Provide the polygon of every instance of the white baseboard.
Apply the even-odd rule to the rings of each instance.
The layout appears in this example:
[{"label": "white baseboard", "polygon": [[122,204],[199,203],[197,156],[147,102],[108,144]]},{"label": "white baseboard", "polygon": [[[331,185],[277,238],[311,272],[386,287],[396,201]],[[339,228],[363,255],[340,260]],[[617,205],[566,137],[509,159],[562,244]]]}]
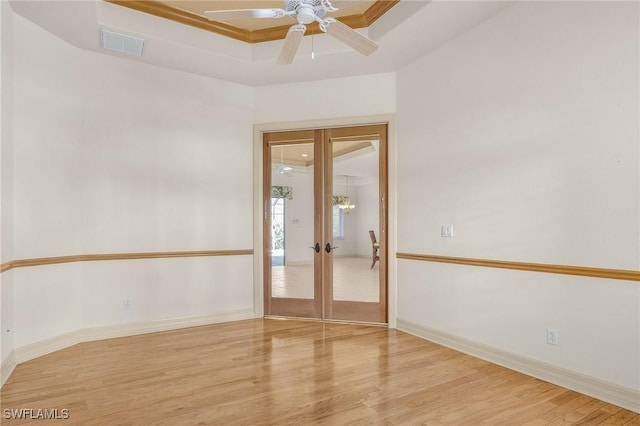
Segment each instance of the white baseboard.
[{"label": "white baseboard", "polygon": [[584,394],[635,412],[640,414],[640,391],[622,386],[533,359],[447,333],[398,318],[396,325],[397,329],[456,350],[525,374]]},{"label": "white baseboard", "polygon": [[0,386],[4,384],[17,364],[54,352],[79,343],[98,340],[171,330],[255,318],[253,309],[247,309],[220,314],[185,317],[102,326],[77,330],[16,348],[10,353],[6,360],[2,362],[1,377],[2,381]]},{"label": "white baseboard", "polygon": [[14,357],[14,353],[15,352],[11,351],[8,356],[4,359],[0,365],[0,388],[4,384],[11,374],[16,367],[16,363]]},{"label": "white baseboard", "polygon": [[207,315],[175,318],[160,320],[104,326],[82,329],[81,341],[90,341],[158,332],[198,326],[208,325],[218,323],[236,321],[255,318],[253,309],[236,311],[220,314]]},{"label": "white baseboard", "polygon": [[77,330],[66,333],[16,348],[13,351],[13,355],[16,365],[44,355],[55,352],[57,351],[82,342],[82,330]]}]

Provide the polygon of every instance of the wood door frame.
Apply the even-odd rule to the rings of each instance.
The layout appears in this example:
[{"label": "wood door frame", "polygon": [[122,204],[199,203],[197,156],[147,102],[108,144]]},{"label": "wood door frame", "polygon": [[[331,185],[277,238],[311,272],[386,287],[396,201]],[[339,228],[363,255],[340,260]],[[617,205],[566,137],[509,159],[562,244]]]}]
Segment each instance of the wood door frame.
[{"label": "wood door frame", "polygon": [[[271,204],[271,193],[264,190],[271,187],[272,172],[271,167],[263,167],[263,241],[263,262],[264,272],[263,278],[264,294],[264,312],[266,316],[278,310],[278,315],[285,316],[321,319],[323,317],[322,274],[324,257],[320,253],[314,254],[314,299],[277,298],[272,298],[270,282],[264,278],[271,276],[271,258],[268,247],[271,239],[271,218],[267,211],[267,204]],[[282,146],[309,143],[314,143],[314,241],[309,243],[313,245],[317,240],[321,244],[323,223],[315,218],[321,216],[322,201],[320,192],[318,188],[323,178],[324,167],[322,161],[322,144],[317,142],[323,138],[323,130],[314,129],[302,131],[266,132],[262,134],[263,154],[264,164],[272,164],[271,151],[272,146]]]},{"label": "wood door frame", "polygon": [[[388,289],[387,262],[387,216],[388,212],[387,151],[388,124],[377,125],[355,126],[300,131],[268,132],[262,133],[263,183],[263,256],[264,314],[271,315],[382,323],[388,323],[387,297]],[[378,202],[379,284],[378,302],[337,301],[333,300],[333,252],[323,250],[326,245],[334,245],[332,229],[333,147],[340,139],[349,140],[378,140]],[[314,195],[314,237],[310,244],[320,244],[322,250],[314,255],[314,299],[280,298],[272,298],[271,229],[271,209],[272,153],[273,147],[299,144],[314,143],[313,189]]]},{"label": "wood door frame", "polygon": [[[388,323],[388,297],[389,279],[387,271],[388,257],[387,237],[388,193],[388,169],[387,142],[388,124],[379,124],[377,125],[353,126],[325,129],[324,140],[325,158],[332,158],[332,139],[344,138],[349,140],[358,139],[369,140],[377,137],[379,139],[378,166],[379,188],[378,192],[379,208],[378,239],[380,244],[378,265],[379,271],[379,295],[378,302],[333,301],[333,283],[331,254],[323,252],[327,266],[324,270],[323,282],[332,284],[324,287],[325,297],[325,308],[324,317],[337,320],[354,321],[364,321],[376,323]],[[331,212],[332,207],[331,199],[332,195],[327,192],[325,202],[325,214],[324,241],[329,241],[333,244]],[[332,167],[332,161],[326,161],[325,165],[324,180],[325,187],[332,187],[333,172]],[[357,136],[353,137],[354,132]]]},{"label": "wood door frame", "polygon": [[253,280],[253,310],[255,319],[264,317],[263,244],[263,156],[262,133],[271,132],[357,126],[379,124],[387,124],[388,187],[387,244],[387,262],[388,290],[387,307],[389,327],[395,328],[397,323],[397,260],[394,255],[397,250],[397,240],[396,231],[397,227],[396,146],[397,119],[395,114],[380,114],[355,117],[280,122],[262,123],[255,124],[253,128],[253,198],[254,202],[253,215],[253,237],[254,257]]}]

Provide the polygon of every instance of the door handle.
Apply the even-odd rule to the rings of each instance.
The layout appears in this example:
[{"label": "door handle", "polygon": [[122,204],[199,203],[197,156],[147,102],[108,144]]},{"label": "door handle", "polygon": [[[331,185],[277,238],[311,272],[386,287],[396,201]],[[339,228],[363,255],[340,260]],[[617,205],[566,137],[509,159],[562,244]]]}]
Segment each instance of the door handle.
[{"label": "door handle", "polygon": [[340,248],[336,246],[332,247],[330,243],[327,243],[325,247],[325,251],[328,253],[329,253],[333,250],[331,249],[335,249]]},{"label": "door handle", "polygon": [[316,242],[315,246],[311,246],[308,248],[312,248],[316,253],[319,253],[321,249],[320,244]]}]

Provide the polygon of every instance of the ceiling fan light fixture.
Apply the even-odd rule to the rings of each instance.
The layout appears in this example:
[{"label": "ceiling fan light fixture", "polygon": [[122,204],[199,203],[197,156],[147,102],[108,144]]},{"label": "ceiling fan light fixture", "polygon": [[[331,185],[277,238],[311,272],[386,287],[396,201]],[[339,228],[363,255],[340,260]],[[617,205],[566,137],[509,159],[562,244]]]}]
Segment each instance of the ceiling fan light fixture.
[{"label": "ceiling fan light fixture", "polygon": [[293,169],[294,168],[287,166],[281,165],[276,168],[276,172],[279,174],[284,175],[289,174]]},{"label": "ceiling fan light fixture", "polygon": [[352,204],[351,203],[350,199],[347,198],[343,205],[341,204],[337,206],[341,209],[348,210],[354,209],[356,206]]},{"label": "ceiling fan light fixture", "polygon": [[346,190],[347,194],[344,198],[343,196],[341,203],[337,206],[341,209],[348,215],[350,211],[356,207],[352,202],[349,196],[349,176],[345,174],[346,186]]},{"label": "ceiling fan light fixture", "polygon": [[279,174],[285,175],[289,175],[293,170],[293,168],[287,165],[285,165],[284,160],[284,146],[280,146],[280,163],[275,169],[275,171]]},{"label": "ceiling fan light fixture", "polygon": [[312,7],[304,5],[298,9],[297,15],[297,19],[300,24],[308,24],[314,22],[316,18],[315,13]]}]

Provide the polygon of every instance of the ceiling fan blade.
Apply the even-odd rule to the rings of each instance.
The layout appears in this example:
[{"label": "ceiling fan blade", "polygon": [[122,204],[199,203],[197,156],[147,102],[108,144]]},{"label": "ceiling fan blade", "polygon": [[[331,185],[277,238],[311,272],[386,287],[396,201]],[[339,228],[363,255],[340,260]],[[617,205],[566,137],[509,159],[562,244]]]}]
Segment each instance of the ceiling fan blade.
[{"label": "ceiling fan blade", "polygon": [[297,24],[290,27],[286,37],[284,44],[277,62],[280,65],[284,65],[291,64],[294,59],[299,46],[302,39],[306,30],[306,26],[302,24]]},{"label": "ceiling fan blade", "polygon": [[249,18],[280,18],[286,16],[286,11],[282,9],[237,9],[235,10],[221,10],[205,11],[203,15],[210,20],[221,21]]},{"label": "ceiling fan blade", "polygon": [[346,44],[363,55],[369,55],[375,51],[379,46],[376,42],[361,34],[345,24],[333,18],[326,18],[324,24],[327,33],[337,39]]}]

